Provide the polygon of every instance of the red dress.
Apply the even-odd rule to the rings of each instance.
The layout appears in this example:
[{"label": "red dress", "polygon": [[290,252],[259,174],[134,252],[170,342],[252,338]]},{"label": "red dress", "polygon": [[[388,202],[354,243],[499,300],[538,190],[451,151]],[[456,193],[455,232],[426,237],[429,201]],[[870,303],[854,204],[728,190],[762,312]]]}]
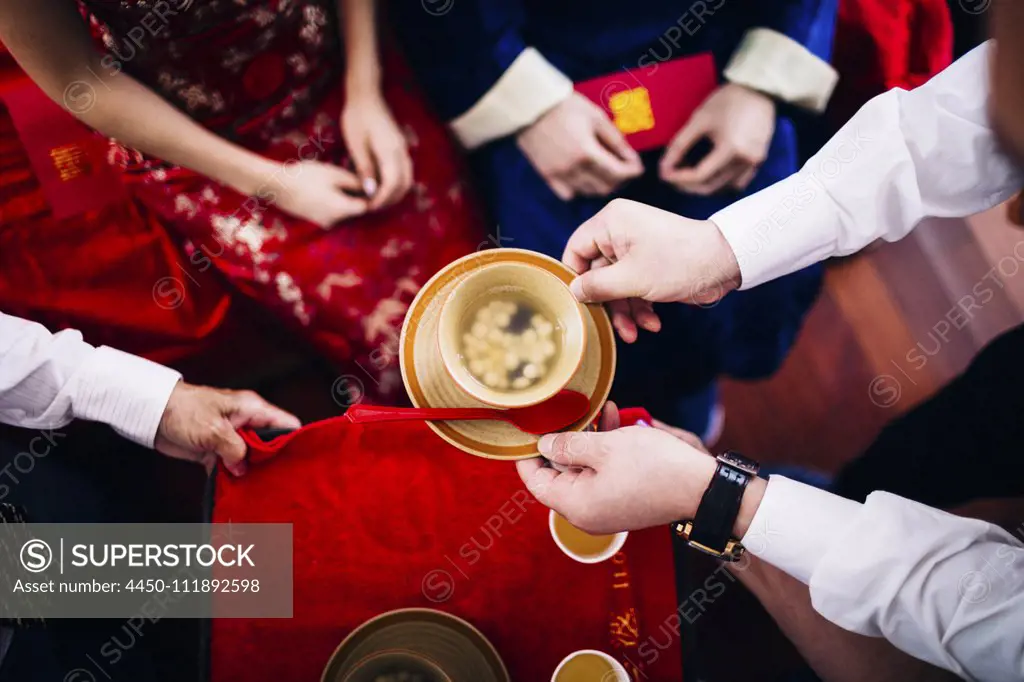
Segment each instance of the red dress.
[{"label": "red dress", "polygon": [[[233,286],[300,330],[332,361],[350,367],[349,398],[356,399],[361,390],[378,399],[394,399],[403,393],[397,369],[397,334],[405,312],[417,290],[441,266],[479,246],[483,238],[482,220],[463,178],[459,157],[444,127],[431,115],[404,64],[393,51],[385,48],[383,93],[409,144],[416,179],[409,194],[392,208],[325,229],[242,195],[206,177],[112,143],[112,159],[125,168],[128,183],[139,203],[181,239],[197,272],[217,268]],[[85,9],[108,54],[102,65],[111,71],[124,70],[205,127],[282,165],[280,172],[291,172],[286,162],[314,159],[352,168],[340,133],[339,118],[343,100],[343,49],[331,0],[88,0]],[[98,80],[96,96],[104,96]]]}]

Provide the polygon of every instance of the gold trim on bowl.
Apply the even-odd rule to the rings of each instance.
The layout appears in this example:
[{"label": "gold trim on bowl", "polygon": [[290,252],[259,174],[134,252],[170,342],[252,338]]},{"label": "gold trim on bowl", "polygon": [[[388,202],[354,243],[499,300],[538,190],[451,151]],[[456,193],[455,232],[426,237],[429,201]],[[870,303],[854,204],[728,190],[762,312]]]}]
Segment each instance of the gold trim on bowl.
[{"label": "gold trim on bowl", "polygon": [[[321,682],[339,682],[347,677],[355,666],[359,665],[373,654],[396,649],[391,645],[385,643],[383,649],[375,652],[370,645],[369,650],[361,652],[360,648],[377,638],[387,640],[387,629],[391,627],[421,623],[425,625],[439,627],[465,639],[465,643],[472,646],[472,650],[479,655],[479,659],[472,659],[484,666],[490,674],[490,680],[466,680],[458,676],[456,671],[445,669],[442,662],[436,659],[443,657],[441,652],[420,651],[421,647],[415,647],[415,642],[405,642],[401,647],[402,651],[420,656],[441,669],[455,682],[511,682],[511,678],[498,652],[490,641],[479,629],[464,619],[449,613],[427,608],[404,608],[386,612],[369,619],[358,626],[342,640],[329,658],[320,677]],[[454,668],[462,661],[450,662]],[[452,656],[452,651],[446,651],[443,655]]]}]

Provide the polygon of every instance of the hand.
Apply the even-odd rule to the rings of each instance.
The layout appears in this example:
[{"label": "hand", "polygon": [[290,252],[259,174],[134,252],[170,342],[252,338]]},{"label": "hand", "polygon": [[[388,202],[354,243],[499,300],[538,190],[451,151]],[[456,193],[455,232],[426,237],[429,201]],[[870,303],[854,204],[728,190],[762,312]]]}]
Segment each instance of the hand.
[{"label": "hand", "polygon": [[253,392],[216,389],[179,382],[172,393],[160,421],[154,446],[159,452],[174,458],[200,462],[210,471],[219,457],[232,475],[241,476],[246,472],[246,445],[235,430],[244,427],[298,428],[302,425],[297,417],[272,405]]},{"label": "hand", "polygon": [[569,467],[564,473],[545,467],[541,458],[517,461],[518,473],[530,492],[543,504],[553,509],[578,528],[592,534],[604,534],[637,529],[693,518],[701,497],[715,471],[716,463],[696,437],[683,431],[637,426],[618,428],[618,410],[609,402],[602,417],[602,428],[609,427],[615,430],[598,433],[577,432],[543,436],[538,449],[551,463]]},{"label": "hand", "polygon": [[[659,172],[661,179],[682,191],[700,195],[709,195],[728,187],[741,191],[748,186],[766,157],[775,127],[775,104],[769,97],[739,85],[726,84],[710,95],[670,143],[660,161]],[[713,145],[712,151],[694,167],[679,167],[688,151],[703,137],[709,138]]]},{"label": "hand", "polygon": [[369,94],[349,95],[341,115],[341,128],[346,145],[355,165],[364,192],[370,199],[369,210],[375,210],[392,205],[402,199],[411,187],[413,179],[413,170],[406,140],[394,119],[386,103],[378,93]]},{"label": "hand", "polygon": [[571,284],[572,291],[581,302],[609,302],[613,323],[622,339],[629,344],[636,340],[639,327],[654,332],[660,330],[660,321],[650,304],[654,302],[687,302],[701,304],[713,303],[740,285],[740,270],[733,251],[717,227],[711,221],[694,221],[636,202],[616,199],[576,230],[569,239],[562,260],[580,275]]},{"label": "hand", "polygon": [[254,193],[258,198],[291,214],[327,229],[339,222],[367,213],[370,204],[363,194],[361,183],[356,175],[340,167],[313,160],[305,160],[294,164],[276,167],[269,180]]},{"label": "hand", "polygon": [[626,181],[642,174],[644,169],[640,158],[602,109],[580,94],[575,93],[546,113],[533,124],[518,134],[518,146],[555,194],[565,202],[576,196],[604,196],[610,194]]}]

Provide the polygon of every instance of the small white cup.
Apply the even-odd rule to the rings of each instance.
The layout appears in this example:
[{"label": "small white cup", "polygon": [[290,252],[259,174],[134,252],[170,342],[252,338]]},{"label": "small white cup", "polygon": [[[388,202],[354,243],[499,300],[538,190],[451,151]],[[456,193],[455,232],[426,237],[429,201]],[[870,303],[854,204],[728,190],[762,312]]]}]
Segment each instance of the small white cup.
[{"label": "small white cup", "polygon": [[628,536],[628,532],[622,532],[614,534],[612,542],[605,550],[598,554],[585,556],[576,553],[569,549],[562,541],[557,534],[555,526],[557,513],[552,509],[549,513],[549,531],[555,543],[563,553],[577,562],[585,564],[596,564],[605,561],[609,559],[622,549]]},{"label": "small white cup", "polygon": [[581,650],[572,653],[562,660],[556,668],[551,678],[551,682],[558,682],[558,675],[569,662],[578,657],[585,655],[590,655],[598,657],[609,663],[613,670],[603,675],[601,679],[593,682],[630,682],[630,676],[624,667],[613,657],[603,652],[596,650]]}]

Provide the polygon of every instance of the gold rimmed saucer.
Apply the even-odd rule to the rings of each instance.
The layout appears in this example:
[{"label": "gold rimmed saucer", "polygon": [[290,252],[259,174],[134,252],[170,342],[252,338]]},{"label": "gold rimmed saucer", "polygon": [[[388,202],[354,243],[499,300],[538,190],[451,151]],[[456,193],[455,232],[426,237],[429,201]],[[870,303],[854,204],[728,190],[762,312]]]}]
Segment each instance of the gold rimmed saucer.
[{"label": "gold rimmed saucer", "polygon": [[510,677],[500,657],[488,639],[470,623],[453,615],[431,609],[411,608],[387,612],[365,622],[346,637],[331,656],[321,676],[321,682],[372,682],[379,675],[401,671],[415,673],[432,682],[510,682]]},{"label": "gold rimmed saucer", "polygon": [[[418,407],[486,407],[484,403],[468,395],[452,378],[441,360],[437,337],[441,309],[451,292],[465,276],[483,267],[500,262],[521,263],[547,271],[567,285],[577,276],[572,270],[558,261],[539,253],[520,249],[503,248],[476,252],[451,263],[427,282],[410,305],[400,336],[400,363],[404,383],[413,404]],[[585,429],[598,415],[610,392],[615,370],[616,356],[614,334],[608,314],[601,305],[586,305],[584,317],[587,341],[582,362],[565,387],[590,397],[590,408],[586,416],[566,429],[578,431]],[[428,422],[429,427],[448,442],[466,452],[485,458],[515,460],[536,456],[538,436],[525,433],[511,425],[496,421],[453,421],[449,422]]]}]

